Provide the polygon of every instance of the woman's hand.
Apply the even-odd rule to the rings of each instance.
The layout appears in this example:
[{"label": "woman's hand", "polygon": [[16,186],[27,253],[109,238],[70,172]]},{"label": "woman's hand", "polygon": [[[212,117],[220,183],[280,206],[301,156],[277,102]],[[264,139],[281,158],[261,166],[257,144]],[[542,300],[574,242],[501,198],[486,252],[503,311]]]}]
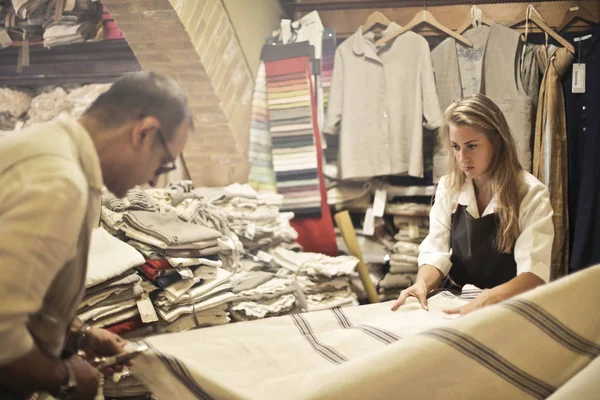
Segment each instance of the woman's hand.
[{"label": "woman's hand", "polygon": [[463,306],[444,310],[445,313],[450,314],[457,314],[464,315],[487,306],[494,304],[497,302],[491,294],[489,290],[483,290],[475,299],[468,303]]},{"label": "woman's hand", "polygon": [[393,305],[391,309],[392,311],[396,311],[400,306],[404,304],[407,298],[411,296],[416,297],[419,301],[423,309],[428,311],[427,299],[426,298],[428,291],[427,286],[424,281],[418,280],[414,284],[401,292],[397,301]]}]

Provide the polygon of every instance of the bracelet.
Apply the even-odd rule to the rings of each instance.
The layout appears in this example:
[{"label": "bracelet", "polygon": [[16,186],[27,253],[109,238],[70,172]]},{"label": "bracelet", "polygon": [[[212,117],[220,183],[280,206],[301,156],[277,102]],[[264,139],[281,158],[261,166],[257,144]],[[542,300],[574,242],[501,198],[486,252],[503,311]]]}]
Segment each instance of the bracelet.
[{"label": "bracelet", "polygon": [[81,350],[83,346],[84,342],[84,341],[87,337],[89,333],[89,332],[92,328],[90,325],[84,324],[78,329],[80,330],[77,331],[75,344],[76,350]]}]

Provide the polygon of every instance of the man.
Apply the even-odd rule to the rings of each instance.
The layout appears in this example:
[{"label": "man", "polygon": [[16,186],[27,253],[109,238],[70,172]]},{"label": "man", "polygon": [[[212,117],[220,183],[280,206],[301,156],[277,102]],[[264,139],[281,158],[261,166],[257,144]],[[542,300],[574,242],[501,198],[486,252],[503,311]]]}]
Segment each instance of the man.
[{"label": "man", "polygon": [[0,399],[22,399],[34,392],[48,392],[61,398],[80,399],[93,398],[98,388],[100,373],[81,357],[73,354],[61,360],[61,355],[83,349],[87,357],[115,355],[122,351],[125,341],[105,330],[74,323],[75,311],[83,295],[90,234],[99,221],[101,188],[104,184],[115,196],[123,197],[133,186],[147,182],[153,185],[159,175],[174,169],[174,161],[182,152],[192,125],[187,99],[177,84],[169,78],[148,71],[126,75],[116,82],[92,104],[78,120],[63,115],[48,123],[33,126],[0,139],[0,275]]}]

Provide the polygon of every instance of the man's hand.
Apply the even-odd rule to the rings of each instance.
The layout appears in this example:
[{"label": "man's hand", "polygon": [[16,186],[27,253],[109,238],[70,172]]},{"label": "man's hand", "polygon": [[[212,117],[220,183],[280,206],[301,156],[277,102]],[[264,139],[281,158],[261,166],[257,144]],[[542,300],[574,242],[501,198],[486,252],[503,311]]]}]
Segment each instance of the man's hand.
[{"label": "man's hand", "polygon": [[497,303],[490,294],[490,290],[483,290],[475,299],[463,306],[444,310],[445,313],[450,314],[459,314],[463,315],[467,314],[471,312],[482,308]]},{"label": "man's hand", "polygon": [[[107,357],[116,355],[124,352],[124,346],[128,343],[119,336],[107,330],[99,328],[91,328],[87,334],[86,339],[81,348],[86,354],[86,358],[90,361],[96,357]],[[111,375],[116,372],[121,372],[123,369],[123,365],[114,365],[103,370],[107,375]],[[131,366],[131,361],[127,361],[124,365]]]},{"label": "man's hand", "polygon": [[100,383],[101,375],[98,370],[80,357],[76,355],[72,356],[64,362],[69,364],[73,372],[76,382],[75,393],[71,394],[68,398],[77,399],[91,399],[95,397],[98,391]]}]

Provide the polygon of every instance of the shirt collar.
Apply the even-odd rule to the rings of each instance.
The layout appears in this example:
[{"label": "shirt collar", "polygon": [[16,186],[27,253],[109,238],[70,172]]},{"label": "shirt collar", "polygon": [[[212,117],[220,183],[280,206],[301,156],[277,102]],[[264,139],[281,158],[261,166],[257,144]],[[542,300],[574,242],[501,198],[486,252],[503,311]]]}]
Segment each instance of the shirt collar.
[{"label": "shirt collar", "polygon": [[[378,51],[375,45],[375,34],[371,31],[364,34],[363,35],[362,26],[360,26],[354,35],[353,51],[357,55],[363,55],[368,58],[381,62],[381,61],[378,55]],[[382,36],[384,37],[388,35],[397,30],[401,29],[401,26],[393,22],[382,32]]]},{"label": "shirt collar", "polygon": [[[480,218],[473,182],[471,178],[466,178],[466,179],[458,198],[458,204],[462,205],[467,207],[467,212],[475,218]],[[495,194],[481,216],[482,217],[494,213],[497,207],[497,197]]]},{"label": "shirt collar", "polygon": [[87,130],[75,119],[65,112],[58,117],[58,121],[65,129],[78,150],[79,156],[79,161],[88,181],[89,186],[97,190],[101,190],[103,186],[103,180],[101,167],[96,148]]}]

